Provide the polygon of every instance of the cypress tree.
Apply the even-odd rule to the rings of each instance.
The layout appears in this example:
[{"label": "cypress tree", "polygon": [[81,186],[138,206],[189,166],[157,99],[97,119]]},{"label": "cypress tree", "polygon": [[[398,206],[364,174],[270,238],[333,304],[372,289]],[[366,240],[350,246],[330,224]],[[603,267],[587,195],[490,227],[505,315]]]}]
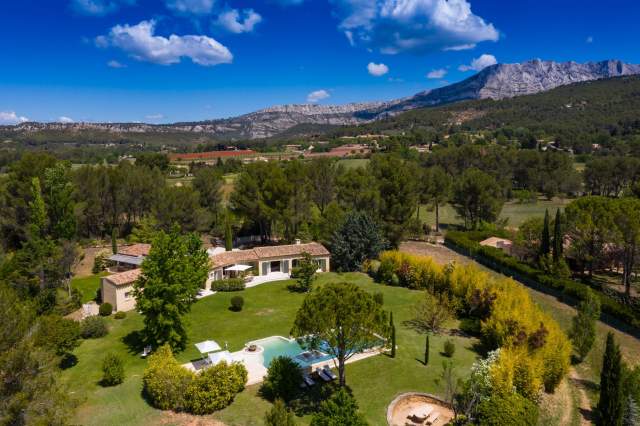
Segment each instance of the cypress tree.
[{"label": "cypress tree", "polygon": [[227,217],[225,228],[225,247],[226,251],[232,251],[233,247],[233,238],[231,226],[229,221]]},{"label": "cypress tree", "polygon": [[609,331],[607,338],[600,383],[600,398],[597,409],[598,411],[598,418],[597,425],[602,426],[621,426],[624,412],[623,407],[622,382],[622,364],[619,346],[615,343],[613,334]]},{"label": "cypress tree", "polygon": [[553,259],[555,263],[562,259],[563,249],[563,238],[561,224],[561,213],[558,207],[556,214],[554,227],[553,248]]},{"label": "cypress tree", "polygon": [[395,359],[396,353],[396,331],[395,326],[393,320],[393,314],[391,311],[390,315],[390,319],[391,337],[391,346],[392,344],[391,353],[391,357]]},{"label": "cypress tree", "polygon": [[427,365],[429,361],[429,345],[430,347],[429,340],[429,336],[427,333],[425,343],[425,351],[424,360],[424,364]]},{"label": "cypress tree", "polygon": [[117,229],[114,227],[113,226],[111,235],[112,249],[113,254],[117,254],[118,253],[117,238]]},{"label": "cypress tree", "polygon": [[551,245],[550,237],[549,220],[549,214],[548,209],[545,212],[544,224],[541,238],[540,253],[541,257],[545,256],[550,253]]}]

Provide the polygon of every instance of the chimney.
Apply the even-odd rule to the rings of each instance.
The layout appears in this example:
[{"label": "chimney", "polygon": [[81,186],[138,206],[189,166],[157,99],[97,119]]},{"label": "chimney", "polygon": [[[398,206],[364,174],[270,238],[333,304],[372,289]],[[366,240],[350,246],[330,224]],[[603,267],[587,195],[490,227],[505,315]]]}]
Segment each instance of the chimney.
[{"label": "chimney", "polygon": [[295,238],[295,243],[296,245],[300,245],[301,243],[301,239],[297,238],[296,240]]}]

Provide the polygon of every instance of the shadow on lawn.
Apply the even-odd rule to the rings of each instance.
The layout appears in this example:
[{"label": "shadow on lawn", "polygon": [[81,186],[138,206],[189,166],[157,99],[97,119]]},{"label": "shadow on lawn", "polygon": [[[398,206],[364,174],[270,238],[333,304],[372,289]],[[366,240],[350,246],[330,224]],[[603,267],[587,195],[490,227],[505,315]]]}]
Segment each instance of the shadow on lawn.
[{"label": "shadow on lawn", "polygon": [[144,339],[141,331],[137,330],[131,332],[123,337],[122,341],[127,347],[129,353],[134,355],[142,353],[144,349],[145,344],[144,343]]}]

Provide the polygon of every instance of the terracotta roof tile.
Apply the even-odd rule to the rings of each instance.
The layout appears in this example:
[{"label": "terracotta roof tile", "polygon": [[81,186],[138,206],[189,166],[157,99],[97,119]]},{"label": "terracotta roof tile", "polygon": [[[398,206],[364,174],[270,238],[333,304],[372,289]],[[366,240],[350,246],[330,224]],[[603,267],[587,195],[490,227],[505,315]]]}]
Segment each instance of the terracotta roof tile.
[{"label": "terracotta roof tile", "polygon": [[306,252],[313,256],[326,256],[330,255],[329,251],[321,244],[314,242],[314,243],[273,246],[256,247],[254,250],[260,258],[268,258],[289,256],[296,255],[300,255]]},{"label": "terracotta roof tile", "polygon": [[128,246],[118,247],[118,254],[141,257],[139,256],[148,256],[151,246],[150,244],[140,243]]},{"label": "terracotta roof tile", "polygon": [[130,284],[136,281],[141,274],[141,269],[134,269],[124,272],[118,273],[105,277],[105,279],[116,285],[125,285]]},{"label": "terracotta roof tile", "polygon": [[223,267],[229,265],[245,262],[254,262],[258,260],[258,257],[254,250],[239,250],[237,251],[228,251],[213,255],[210,258],[212,265],[216,267]]}]

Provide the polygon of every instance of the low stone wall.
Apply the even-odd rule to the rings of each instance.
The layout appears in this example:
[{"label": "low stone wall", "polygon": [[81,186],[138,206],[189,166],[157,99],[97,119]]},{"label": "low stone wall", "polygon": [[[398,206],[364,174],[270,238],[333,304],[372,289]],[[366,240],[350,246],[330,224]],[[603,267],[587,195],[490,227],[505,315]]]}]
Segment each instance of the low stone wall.
[{"label": "low stone wall", "polygon": [[393,426],[400,425],[404,426],[408,421],[406,412],[411,410],[410,406],[413,404],[430,404],[438,407],[437,410],[441,416],[436,423],[436,425],[445,425],[453,418],[454,414],[451,405],[434,395],[426,393],[414,392],[399,394],[389,405],[387,411],[387,422],[389,426]]}]

